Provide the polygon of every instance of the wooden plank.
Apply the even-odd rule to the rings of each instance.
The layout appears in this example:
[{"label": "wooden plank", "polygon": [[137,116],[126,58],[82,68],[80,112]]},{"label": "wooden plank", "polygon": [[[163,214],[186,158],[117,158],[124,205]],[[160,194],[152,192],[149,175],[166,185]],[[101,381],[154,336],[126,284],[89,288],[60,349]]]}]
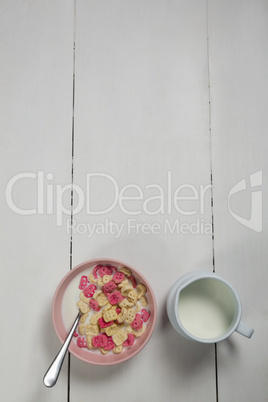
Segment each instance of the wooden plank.
[{"label": "wooden plank", "polygon": [[[266,342],[268,332],[267,313],[267,289],[268,275],[266,266],[267,256],[267,211],[261,205],[262,193],[265,194],[267,165],[267,124],[268,82],[267,78],[268,62],[267,48],[268,38],[267,18],[268,14],[266,1],[246,2],[241,1],[233,2],[209,1],[209,33],[212,119],[212,139],[215,234],[215,268],[217,273],[230,281],[237,290],[242,301],[243,321],[255,328],[255,332],[250,340],[235,334],[226,342],[221,343],[218,348],[219,402],[244,400],[248,402],[254,400],[262,401],[267,400],[267,364],[268,358]],[[237,190],[236,183],[240,183],[241,191]]]},{"label": "wooden plank", "polygon": [[[98,257],[118,258],[135,266],[150,280],[156,294],[159,310],[157,326],[151,341],[141,353],[133,359],[115,368],[90,366],[74,358],[71,361],[71,401],[81,400],[89,391],[91,398],[104,398],[112,392],[118,402],[127,399],[132,402],[137,400],[137,384],[142,384],[140,391],[141,400],[160,400],[215,401],[215,379],[214,346],[194,344],[177,335],[168,323],[165,308],[165,302],[168,291],[175,279],[192,269],[204,269],[212,271],[212,250],[211,235],[201,232],[193,234],[200,223],[211,225],[210,189],[205,192],[204,212],[202,208],[200,186],[210,186],[210,150],[207,67],[207,40],[206,3],[194,1],[183,2],[171,1],[117,1],[77,1],[75,87],[75,137],[74,182],[84,190],[88,189],[89,209],[84,206],[80,212],[74,214],[73,237],[73,266],[87,259]],[[174,205],[174,193],[179,186],[184,184],[188,185],[183,194],[192,196],[195,188],[199,199],[180,201],[180,212]],[[122,233],[118,235],[104,226],[103,233],[90,232],[87,225],[103,224],[107,221],[123,226]],[[126,185],[132,185],[123,191],[123,195],[139,195],[144,200],[120,201],[115,194],[117,186],[121,190]],[[160,200],[148,202],[149,197],[160,193],[159,187],[164,190],[164,210],[161,214]],[[178,218],[180,233],[165,231],[165,219],[172,224]],[[149,224],[149,234],[137,232],[137,223]],[[160,233],[150,232],[153,222],[160,225]],[[134,218],[133,228],[128,230],[129,220]],[[169,190],[173,198],[168,202]],[[172,191],[167,185],[172,180]],[[93,215],[96,210],[103,213]],[[194,214],[186,216],[185,211]],[[154,184],[158,187],[145,187]]]},{"label": "wooden plank", "polygon": [[[56,226],[56,212],[48,214],[47,208],[52,204],[46,201],[48,185],[55,190],[55,184],[65,185],[71,181],[72,90],[73,46],[73,1],[48,2],[39,0],[34,2],[16,1],[1,2],[0,21],[1,51],[1,74],[0,78],[1,96],[1,167],[0,172],[3,189],[1,193],[1,276],[0,284],[1,302],[1,398],[7,402],[18,401],[62,401],[67,399],[67,370],[66,363],[56,388],[52,391],[44,387],[42,380],[45,372],[61,345],[54,331],[51,316],[51,305],[54,292],[62,276],[69,270],[69,249],[70,239],[64,228]],[[24,210],[35,209],[31,215],[26,215]],[[22,209],[20,213],[14,211],[15,207]],[[44,191],[44,203],[42,207],[42,191]],[[4,195],[7,186],[7,199]],[[12,192],[9,198],[9,186]],[[13,177],[15,183],[11,187]],[[25,177],[30,173],[31,177]]]}]

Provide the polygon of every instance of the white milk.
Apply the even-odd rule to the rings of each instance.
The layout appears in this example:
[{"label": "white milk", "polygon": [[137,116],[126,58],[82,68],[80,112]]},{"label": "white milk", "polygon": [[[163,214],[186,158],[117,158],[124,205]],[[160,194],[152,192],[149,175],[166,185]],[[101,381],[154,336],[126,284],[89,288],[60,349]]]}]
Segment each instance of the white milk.
[{"label": "white milk", "polygon": [[221,337],[228,329],[232,323],[235,313],[235,301],[232,292],[222,282],[208,279],[201,279],[189,285],[181,291],[178,304],[178,312],[182,324],[187,331],[196,337],[203,339],[215,339]]},{"label": "white milk", "polygon": [[66,289],[63,296],[62,303],[62,315],[63,323],[65,327],[66,331],[69,331],[77,315],[79,310],[76,304],[79,298],[77,297],[78,293],[79,285],[81,277],[85,273],[81,273],[81,275],[77,275],[70,283]]}]

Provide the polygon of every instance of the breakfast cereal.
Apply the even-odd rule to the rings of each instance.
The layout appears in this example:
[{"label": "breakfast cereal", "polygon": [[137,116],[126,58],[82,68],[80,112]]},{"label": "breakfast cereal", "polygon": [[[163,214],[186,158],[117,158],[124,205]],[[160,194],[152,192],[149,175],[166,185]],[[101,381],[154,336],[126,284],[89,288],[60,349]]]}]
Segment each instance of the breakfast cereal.
[{"label": "breakfast cereal", "polygon": [[146,307],[148,304],[147,298],[144,296],[143,295],[140,299],[140,301],[142,305],[142,306]]},{"label": "breakfast cereal", "polygon": [[87,348],[90,349],[94,348],[93,347],[92,342],[92,337],[91,336],[87,336],[86,339]]},{"label": "breakfast cereal", "polygon": [[84,314],[89,312],[90,310],[89,305],[84,302],[84,301],[81,300],[77,302],[77,305],[82,313]]},{"label": "breakfast cereal", "polygon": [[97,324],[97,323],[99,319],[100,318],[102,317],[102,313],[98,312],[93,314],[92,314],[89,321],[92,324]]},{"label": "breakfast cereal", "polygon": [[99,331],[98,326],[93,324],[90,324],[85,327],[85,331],[84,331],[86,336],[94,336],[98,335]]},{"label": "breakfast cereal", "polygon": [[111,352],[117,354],[122,353],[124,349],[132,347],[140,336],[142,336],[146,330],[146,326],[151,314],[148,308],[148,301],[146,296],[147,290],[146,286],[138,281],[129,268],[125,267],[118,268],[111,265],[104,265],[98,264],[93,268],[92,272],[83,272],[79,281],[77,293],[77,305],[82,313],[74,340],[79,348],[86,348],[92,352],[98,352],[105,355]]},{"label": "breakfast cereal", "polygon": [[85,324],[84,326],[84,324],[80,324],[78,327],[78,332],[80,335],[84,335]]},{"label": "breakfast cereal", "polygon": [[118,325],[115,323],[113,323],[113,324],[105,329],[105,331],[108,336],[112,336],[116,334],[118,331]]},{"label": "breakfast cereal", "polygon": [[150,312],[145,309],[142,309],[141,312],[141,317],[144,322],[147,322],[149,320],[150,316]]},{"label": "breakfast cereal", "polygon": [[121,330],[120,330],[116,332],[113,337],[113,340],[116,346],[118,346],[124,343],[128,337],[128,335],[125,331]]},{"label": "breakfast cereal", "polygon": [[120,346],[115,346],[113,350],[112,350],[114,354],[120,354],[123,350],[123,345],[118,345]]},{"label": "breakfast cereal", "polygon": [[84,323],[89,315],[89,313],[85,313],[87,314],[82,314],[81,318],[80,319],[80,323]]},{"label": "breakfast cereal", "polygon": [[127,339],[123,342],[123,346],[128,347],[133,345],[135,340],[135,338],[133,334],[132,333],[128,333],[128,335]]}]

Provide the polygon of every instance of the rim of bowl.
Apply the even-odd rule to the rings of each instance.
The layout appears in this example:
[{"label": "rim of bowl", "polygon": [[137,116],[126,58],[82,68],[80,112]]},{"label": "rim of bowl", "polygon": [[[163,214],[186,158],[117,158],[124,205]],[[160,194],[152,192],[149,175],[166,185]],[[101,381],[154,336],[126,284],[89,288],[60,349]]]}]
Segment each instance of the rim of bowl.
[{"label": "rim of bowl", "polygon": [[[79,348],[75,343],[71,343],[68,350],[72,355],[85,362],[95,365],[114,365],[128,360],[133,357],[143,349],[150,339],[153,333],[156,324],[157,314],[157,305],[155,296],[152,287],[146,278],[134,267],[120,260],[108,258],[97,258],[85,261],[76,266],[65,275],[57,286],[53,299],[52,306],[52,318],[55,331],[61,343],[63,343],[68,334],[64,326],[61,312],[63,295],[70,282],[85,269],[93,267],[98,264],[109,264],[121,267],[125,266],[132,270],[134,275],[137,276],[139,281],[145,284],[147,288],[148,306],[150,309],[151,314],[147,330],[144,335],[136,339],[136,345],[126,349],[121,354],[110,354],[104,355]],[[93,361],[91,358],[94,356]]]}]

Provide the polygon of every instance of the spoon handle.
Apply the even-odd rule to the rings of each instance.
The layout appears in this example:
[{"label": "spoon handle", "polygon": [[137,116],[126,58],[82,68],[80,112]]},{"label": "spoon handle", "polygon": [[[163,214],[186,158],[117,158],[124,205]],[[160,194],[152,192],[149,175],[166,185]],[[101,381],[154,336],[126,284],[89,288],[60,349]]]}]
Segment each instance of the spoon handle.
[{"label": "spoon handle", "polygon": [[49,387],[53,387],[56,383],[63,363],[65,356],[74,333],[81,317],[82,314],[79,310],[79,312],[67,337],[60,350],[51,364],[45,375],[43,379],[45,386]]}]

